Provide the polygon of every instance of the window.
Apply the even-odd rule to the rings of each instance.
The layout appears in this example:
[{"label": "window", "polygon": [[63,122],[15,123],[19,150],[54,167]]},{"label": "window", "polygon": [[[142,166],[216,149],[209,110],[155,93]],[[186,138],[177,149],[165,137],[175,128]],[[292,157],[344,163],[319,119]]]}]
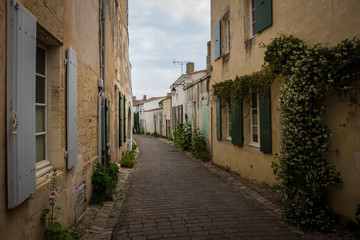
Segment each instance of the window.
[{"label": "window", "polygon": [[256,24],[255,26],[256,21],[256,17],[255,13],[256,15],[255,8],[255,0],[249,0],[251,1],[250,6],[250,22],[251,36],[257,35],[256,34]]},{"label": "window", "polygon": [[272,0],[249,0],[249,10],[250,17],[249,15],[250,23],[250,37],[252,37],[261,32],[272,25]]},{"label": "window", "polygon": [[47,113],[46,115],[47,109],[47,97],[46,91],[47,87],[46,80],[47,79],[46,74],[47,74],[46,67],[46,52],[45,48],[38,46],[36,48],[36,96],[35,98],[36,114],[36,162],[37,164],[43,161],[47,160]]},{"label": "window", "polygon": [[226,138],[231,139],[232,133],[231,118],[231,111],[232,111],[231,107],[231,103],[229,100],[227,107],[228,105],[227,112],[227,129],[228,137]]},{"label": "window", "polygon": [[230,19],[228,18],[225,22],[224,20],[225,29],[224,34],[225,38],[225,42],[224,51],[222,51],[226,54],[230,52]]},{"label": "window", "polygon": [[250,145],[257,146],[255,147],[260,147],[260,135],[259,116],[259,95],[255,94],[253,94],[251,99],[250,114],[251,114],[250,123],[251,141]]}]

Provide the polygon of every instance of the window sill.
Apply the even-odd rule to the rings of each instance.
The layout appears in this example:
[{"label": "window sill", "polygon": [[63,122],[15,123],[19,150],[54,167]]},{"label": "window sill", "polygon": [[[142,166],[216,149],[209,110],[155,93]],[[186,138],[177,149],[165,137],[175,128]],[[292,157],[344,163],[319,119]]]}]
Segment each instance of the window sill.
[{"label": "window sill", "polygon": [[249,143],[248,145],[256,148],[260,148],[260,144],[256,143]]},{"label": "window sill", "polygon": [[42,161],[36,164],[36,178],[38,178],[48,173],[53,170],[53,167],[48,160],[43,160],[45,161]]},{"label": "window sill", "polygon": [[223,62],[225,62],[229,61],[230,57],[230,51],[225,54],[221,56],[223,57],[221,57]]}]

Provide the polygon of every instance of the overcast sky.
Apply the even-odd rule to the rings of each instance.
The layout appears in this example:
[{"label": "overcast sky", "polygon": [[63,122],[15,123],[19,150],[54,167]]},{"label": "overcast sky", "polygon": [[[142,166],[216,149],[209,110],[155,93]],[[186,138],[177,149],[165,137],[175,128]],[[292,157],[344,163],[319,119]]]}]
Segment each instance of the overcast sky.
[{"label": "overcast sky", "polygon": [[132,66],[132,81],[133,95],[140,99],[146,94],[147,98],[159,96],[165,96],[167,92],[170,92],[170,86],[181,74],[181,65],[173,65],[173,60],[180,61],[191,61],[195,63],[195,70],[201,70],[206,68],[207,43],[210,39],[210,0],[129,0],[129,23],[130,45],[130,59]]}]

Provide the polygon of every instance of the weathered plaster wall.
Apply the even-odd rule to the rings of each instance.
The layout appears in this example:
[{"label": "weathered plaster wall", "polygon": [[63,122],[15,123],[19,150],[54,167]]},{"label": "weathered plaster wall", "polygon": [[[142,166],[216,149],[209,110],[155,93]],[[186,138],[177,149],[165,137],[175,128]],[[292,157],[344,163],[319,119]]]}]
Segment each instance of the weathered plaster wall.
[{"label": "weathered plaster wall", "polygon": [[160,133],[164,136],[166,136],[166,129],[169,128],[170,128],[170,126],[166,126],[166,120],[169,120],[169,125],[170,123],[170,107],[171,99],[165,99],[164,101],[163,99],[162,110],[162,133]]},{"label": "weathered plaster wall", "polygon": [[[258,47],[260,43],[268,43],[280,34],[293,35],[301,39],[305,39],[307,44],[312,45],[319,43],[328,43],[332,46],[347,38],[360,37],[360,29],[356,26],[360,19],[360,6],[357,0],[337,0],[329,1],[325,0],[297,1],[292,2],[277,0],[273,0],[273,25],[254,37],[250,38],[249,1],[211,0],[211,25],[212,53],[214,48],[214,23],[221,18],[225,9],[229,6],[231,28],[230,33],[231,47],[229,56],[225,59],[211,60],[213,68],[211,85],[218,82],[259,71],[263,62],[265,48]],[[359,116],[358,111],[345,129],[337,128],[346,118],[346,102],[342,103],[334,98],[327,103],[328,109],[324,119],[335,132],[331,140],[331,149],[340,149],[340,155],[329,154],[328,159],[337,165],[343,177],[344,185],[341,189],[335,188],[330,191],[329,201],[335,212],[349,218],[354,218],[356,203],[360,203],[360,194],[358,187],[360,177],[359,162],[360,141],[358,120]],[[250,132],[249,125],[249,105],[244,103],[244,147],[233,146],[230,141],[224,140],[220,141],[216,140],[216,113],[215,99],[212,95],[213,120],[213,157],[214,163],[225,166],[249,178],[272,185],[277,183],[270,166],[275,156],[268,154],[264,154],[257,148],[248,145]],[[277,111],[281,82],[277,79],[271,87],[272,125],[272,145],[273,153],[279,152],[281,141],[280,129],[281,125],[281,118]]]}]

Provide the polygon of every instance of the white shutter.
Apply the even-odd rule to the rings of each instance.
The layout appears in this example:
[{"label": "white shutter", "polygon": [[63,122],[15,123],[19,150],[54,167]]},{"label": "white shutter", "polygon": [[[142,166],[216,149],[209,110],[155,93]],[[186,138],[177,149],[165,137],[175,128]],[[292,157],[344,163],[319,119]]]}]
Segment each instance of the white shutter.
[{"label": "white shutter", "polygon": [[7,0],[7,128],[7,161],[8,195],[8,208],[13,208],[23,202],[35,192],[36,184],[35,121],[35,74],[36,52],[36,18],[26,9],[20,4],[15,1]]},{"label": "white shutter", "polygon": [[75,51],[70,47],[68,47],[67,56],[68,56],[67,63],[67,153],[68,151],[67,160],[67,169],[71,169],[77,162],[78,158],[78,151],[77,153],[78,146],[77,115],[77,55]]}]

